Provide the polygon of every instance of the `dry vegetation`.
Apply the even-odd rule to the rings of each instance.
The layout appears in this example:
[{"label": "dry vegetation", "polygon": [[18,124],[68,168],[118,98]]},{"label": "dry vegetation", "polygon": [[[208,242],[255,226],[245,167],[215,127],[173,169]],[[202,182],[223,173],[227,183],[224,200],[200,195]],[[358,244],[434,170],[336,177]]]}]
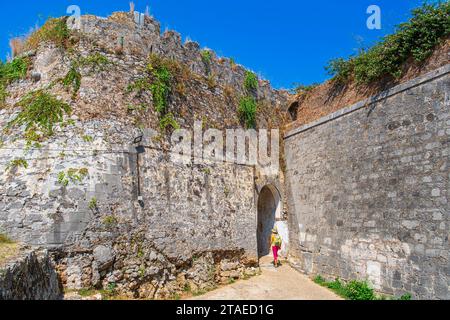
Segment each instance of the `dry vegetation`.
[{"label": "dry vegetation", "polygon": [[9,238],[2,234],[0,234],[0,267],[4,264],[6,263],[12,258],[17,255],[18,251],[19,253],[20,246],[9,239]]}]

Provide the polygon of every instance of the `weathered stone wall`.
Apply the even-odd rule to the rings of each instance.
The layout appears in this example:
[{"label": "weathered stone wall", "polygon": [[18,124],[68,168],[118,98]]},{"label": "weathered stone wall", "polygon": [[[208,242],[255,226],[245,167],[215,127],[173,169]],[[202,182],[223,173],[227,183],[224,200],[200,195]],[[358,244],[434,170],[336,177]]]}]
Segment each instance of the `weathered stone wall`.
[{"label": "weathered stone wall", "polygon": [[0,266],[0,300],[58,300],[62,298],[62,288],[59,282],[57,273],[53,262],[47,251],[42,251],[26,250],[20,253],[18,257],[4,266]]},{"label": "weathered stone wall", "polygon": [[[158,149],[149,138],[144,141],[145,152],[139,155],[139,171],[136,148],[130,142],[140,131],[109,121],[92,121],[70,125],[62,129],[40,149],[25,150],[24,141],[15,139],[11,133],[0,153],[1,191],[0,229],[15,240],[34,245],[43,245],[55,248],[55,256],[64,284],[71,288],[78,288],[123,283],[123,291],[135,294],[142,284],[154,283],[153,288],[141,293],[145,297],[155,297],[155,290],[191,270],[200,258],[210,262],[207,268],[215,268],[222,261],[232,261],[240,271],[237,276],[244,276],[246,270],[243,266],[256,266],[256,204],[253,180],[253,167],[221,163],[206,166],[176,164],[170,160],[170,153]],[[88,174],[80,181],[70,181],[66,186],[58,180],[63,171],[67,180],[69,169],[87,169]],[[28,168],[6,169],[12,159],[23,158],[28,162]],[[204,279],[198,279],[204,270],[192,273],[192,286],[204,285]],[[208,286],[217,281],[225,281],[223,274],[210,272]],[[82,137],[88,133],[94,140],[87,143]],[[8,117],[2,117],[0,122],[3,126]],[[170,296],[172,291],[158,295]],[[182,291],[184,281],[177,288]]]},{"label": "weathered stone wall", "polygon": [[[117,13],[106,19],[93,16],[82,16],[82,31],[72,31],[70,42],[74,45],[68,50],[50,43],[41,43],[37,49],[26,54],[31,63],[27,78],[9,84],[5,107],[0,110],[0,124],[3,129],[0,152],[0,230],[17,241],[51,248],[63,283],[70,288],[114,286],[119,291],[133,297],[164,298],[183,291],[187,287],[202,290],[218,283],[255,273],[254,267],[257,263],[256,223],[257,215],[254,168],[250,166],[222,163],[206,165],[180,165],[172,162],[167,151],[169,144],[168,132],[160,128],[160,115],[155,111],[151,92],[128,92],[127,87],[144,76],[151,53],[175,60],[184,74],[171,89],[166,112],[171,112],[181,127],[191,129],[196,121],[202,121],[203,129],[212,128],[220,129],[241,127],[238,111],[239,98],[245,94],[244,82],[246,70],[227,59],[219,59],[213,54],[208,64],[203,60],[199,45],[193,42],[182,44],[179,34],[169,31],[161,35],[159,23],[148,17],[144,26],[139,27],[129,13]],[[25,95],[37,90],[43,90],[69,104],[73,112],[57,125],[53,135],[40,141],[40,146],[26,146],[23,127],[6,128],[21,110],[16,105]],[[259,80],[258,90],[252,93],[260,104],[257,119],[258,128],[279,127],[282,119],[278,116],[287,94],[272,89],[267,81]],[[76,95],[60,83],[77,60],[99,54],[109,62],[102,69],[89,66],[80,67],[80,88]],[[146,137],[142,144],[145,152],[138,154],[133,141],[144,127],[159,131],[158,135]],[[26,161],[27,166],[11,166],[14,159]],[[270,178],[279,184],[278,177]]]},{"label": "weathered stone wall", "polygon": [[450,206],[449,201],[450,106],[449,93],[450,84],[449,65],[443,68],[395,88],[376,97],[335,113],[312,124],[286,133],[286,150],[289,209],[290,252],[296,265],[309,274],[320,274],[329,278],[339,277],[343,279],[369,279],[377,290],[398,295],[409,291],[416,298],[449,299],[450,264],[449,257]]}]

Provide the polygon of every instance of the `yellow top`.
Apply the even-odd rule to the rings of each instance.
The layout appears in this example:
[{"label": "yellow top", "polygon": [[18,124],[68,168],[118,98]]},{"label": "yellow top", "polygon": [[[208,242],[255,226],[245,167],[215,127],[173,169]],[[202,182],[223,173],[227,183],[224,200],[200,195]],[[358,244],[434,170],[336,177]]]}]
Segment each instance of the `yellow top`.
[{"label": "yellow top", "polygon": [[274,246],[276,245],[276,241],[277,237],[278,237],[282,238],[280,236],[276,234],[272,234],[271,237],[271,245]]}]

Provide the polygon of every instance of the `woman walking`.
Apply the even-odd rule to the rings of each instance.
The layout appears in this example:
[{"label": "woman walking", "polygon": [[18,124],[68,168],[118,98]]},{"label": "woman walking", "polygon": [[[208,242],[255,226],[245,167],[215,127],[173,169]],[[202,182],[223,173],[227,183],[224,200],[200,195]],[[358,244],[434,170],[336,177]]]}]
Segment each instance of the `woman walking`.
[{"label": "woman walking", "polygon": [[282,244],[282,239],[277,230],[275,229],[273,229],[270,241],[272,249],[274,260],[273,265],[277,268],[279,265],[278,257],[278,253],[281,248]]}]

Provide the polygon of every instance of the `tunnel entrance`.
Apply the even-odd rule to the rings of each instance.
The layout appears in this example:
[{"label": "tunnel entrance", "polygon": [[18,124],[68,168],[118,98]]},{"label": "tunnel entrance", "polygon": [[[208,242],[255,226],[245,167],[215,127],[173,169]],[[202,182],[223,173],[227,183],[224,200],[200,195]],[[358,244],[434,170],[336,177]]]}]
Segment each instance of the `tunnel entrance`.
[{"label": "tunnel entrance", "polygon": [[276,218],[281,215],[281,208],[280,195],[278,190],[272,185],[268,185],[263,188],[259,194],[258,203],[257,237],[258,247],[258,257],[260,258],[270,254],[270,250],[271,248],[269,243],[272,229],[275,227],[276,222]]}]

